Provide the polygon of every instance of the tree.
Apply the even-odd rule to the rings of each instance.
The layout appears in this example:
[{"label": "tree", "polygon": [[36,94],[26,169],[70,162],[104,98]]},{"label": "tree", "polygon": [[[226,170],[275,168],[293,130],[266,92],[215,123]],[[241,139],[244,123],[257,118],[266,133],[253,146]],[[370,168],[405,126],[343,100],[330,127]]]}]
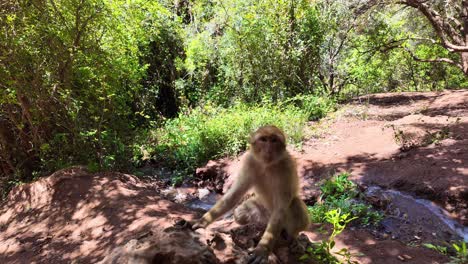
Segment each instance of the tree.
[{"label": "tree", "polygon": [[443,1],[437,0],[406,0],[404,1],[396,1],[395,3],[407,6],[418,10],[429,22],[439,39],[438,41],[431,39],[419,39],[422,41],[429,41],[434,44],[440,45],[451,53],[453,54],[457,54],[458,59],[456,59],[445,57],[440,57],[432,59],[423,59],[416,56],[408,48],[408,52],[410,52],[415,60],[427,62],[442,62],[454,65],[461,69],[465,75],[468,75],[468,0],[459,1],[447,0]]}]

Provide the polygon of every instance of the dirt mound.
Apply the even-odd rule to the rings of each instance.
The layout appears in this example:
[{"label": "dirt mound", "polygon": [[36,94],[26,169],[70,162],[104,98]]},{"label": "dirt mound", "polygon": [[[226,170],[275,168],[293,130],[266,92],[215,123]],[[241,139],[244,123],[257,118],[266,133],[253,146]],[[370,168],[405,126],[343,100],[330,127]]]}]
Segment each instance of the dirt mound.
[{"label": "dirt mound", "polygon": [[6,202],[0,208],[0,263],[69,263],[73,262],[86,263],[95,263],[100,260],[114,248],[125,243],[141,234],[154,230],[159,230],[171,226],[176,219],[181,217],[192,219],[196,214],[182,206],[160,198],[157,194],[157,184],[142,182],[132,175],[117,173],[90,173],[79,167],[59,171],[50,176],[29,184],[22,185],[11,192]]}]

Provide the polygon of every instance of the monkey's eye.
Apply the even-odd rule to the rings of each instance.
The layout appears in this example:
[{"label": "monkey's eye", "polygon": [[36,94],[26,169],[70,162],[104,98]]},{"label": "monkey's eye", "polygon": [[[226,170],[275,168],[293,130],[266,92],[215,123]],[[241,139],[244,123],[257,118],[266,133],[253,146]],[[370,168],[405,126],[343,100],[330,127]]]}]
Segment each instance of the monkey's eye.
[{"label": "monkey's eye", "polygon": [[267,138],[263,136],[258,139],[262,142],[266,142],[267,140]]},{"label": "monkey's eye", "polygon": [[278,141],[276,137],[272,137],[270,141],[272,142],[270,143],[276,143]]}]

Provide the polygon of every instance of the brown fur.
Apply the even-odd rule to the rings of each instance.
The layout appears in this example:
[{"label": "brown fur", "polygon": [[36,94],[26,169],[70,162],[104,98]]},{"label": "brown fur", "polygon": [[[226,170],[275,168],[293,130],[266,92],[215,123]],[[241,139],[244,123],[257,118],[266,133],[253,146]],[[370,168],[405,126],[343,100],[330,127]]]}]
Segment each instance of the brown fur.
[{"label": "brown fur", "polygon": [[217,202],[213,208],[194,224],[194,228],[204,228],[219,217],[235,206],[249,189],[254,189],[255,196],[242,203],[234,212],[235,218],[239,223],[244,224],[252,220],[252,210],[258,210],[267,220],[267,227],[257,247],[268,254],[272,249],[276,240],[283,229],[292,237],[296,237],[300,231],[307,229],[309,225],[309,219],[306,206],[299,196],[299,180],[295,161],[286,150],[286,137],[280,129],[274,126],[265,126],[258,129],[250,138],[250,150],[245,153],[242,158],[240,172],[235,182],[222,199]]}]

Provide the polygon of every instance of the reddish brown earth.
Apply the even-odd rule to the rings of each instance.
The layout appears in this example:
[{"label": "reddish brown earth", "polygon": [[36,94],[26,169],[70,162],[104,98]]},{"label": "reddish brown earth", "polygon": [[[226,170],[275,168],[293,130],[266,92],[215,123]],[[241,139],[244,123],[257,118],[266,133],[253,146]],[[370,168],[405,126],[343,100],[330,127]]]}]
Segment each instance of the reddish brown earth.
[{"label": "reddish brown earth", "polygon": [[[216,222],[206,230],[190,233],[186,230],[173,230],[174,222],[181,218],[189,220],[199,216],[199,212],[162,198],[161,187],[157,182],[145,182],[131,175],[116,173],[90,173],[81,168],[72,168],[57,172],[36,182],[18,187],[11,192],[8,198],[0,207],[0,263],[95,263],[107,258],[119,263],[144,253],[148,262],[161,263],[207,263],[205,256],[214,263],[237,263],[258,238],[260,232],[239,227],[229,218]],[[304,197],[312,200],[317,191],[319,181],[340,170],[350,171],[353,179],[363,185],[377,185],[407,192],[413,195],[433,200],[448,210],[461,222],[467,222],[468,182],[468,90],[438,93],[384,94],[362,98],[343,108],[334,116],[310,127],[320,127],[311,132],[314,136],[305,143],[301,152],[295,151],[300,168]],[[391,238],[377,238],[369,231],[357,229],[348,229],[337,238],[337,249],[348,247],[359,263],[446,263],[448,259],[431,250],[420,247],[413,247]],[[198,175],[211,183],[210,188],[221,190],[227,188],[232,177],[223,185],[224,177],[235,174],[238,164],[227,159],[211,163],[209,167],[200,169]],[[422,144],[428,132],[435,133],[446,126],[449,134],[437,144]],[[395,141],[392,126],[407,135],[405,151]],[[271,263],[294,263],[289,254],[279,251]],[[304,234],[313,241],[320,241],[324,236],[312,229]],[[186,188],[181,193],[197,193],[196,188]]]},{"label": "reddish brown earth", "polygon": [[[416,93],[378,94],[359,98],[345,106],[332,117],[310,125],[313,136],[304,143],[301,151],[291,150],[297,158],[302,183],[303,195],[306,200],[311,199],[318,195],[317,183],[335,173],[345,171],[350,172],[353,180],[363,185],[374,185],[410,193],[417,197],[431,200],[443,207],[462,223],[468,226],[468,90]],[[199,169],[200,177],[214,178],[213,174],[223,175],[227,178],[224,190],[230,185],[238,168],[238,160],[223,159],[215,162],[210,161],[206,167]],[[435,134],[442,131],[448,131],[447,135],[437,143],[428,144],[429,133]],[[395,135],[400,131],[404,134],[405,146],[395,140]]]},{"label": "reddish brown earth", "polygon": [[[331,170],[343,170],[350,171],[354,180],[367,185],[376,185],[406,192],[434,201],[441,205],[467,226],[468,224],[468,90],[436,93],[417,93],[383,94],[360,98],[360,103],[368,103],[368,107],[355,107],[360,104],[357,99],[342,115],[332,122],[322,138],[313,138],[306,143],[300,158],[305,186],[324,176]],[[401,145],[395,142],[395,133],[393,127],[398,131],[402,131],[411,149],[401,151]],[[447,130],[448,136],[435,144],[424,144],[430,137],[428,133],[435,133]]]}]

